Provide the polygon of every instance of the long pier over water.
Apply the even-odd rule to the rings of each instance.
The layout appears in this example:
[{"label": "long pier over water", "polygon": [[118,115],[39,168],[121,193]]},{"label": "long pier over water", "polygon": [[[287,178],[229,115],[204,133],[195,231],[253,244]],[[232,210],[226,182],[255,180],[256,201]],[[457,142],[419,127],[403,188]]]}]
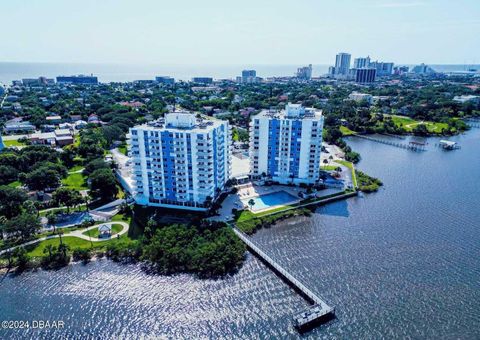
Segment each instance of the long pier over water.
[{"label": "long pier over water", "polygon": [[335,309],[322,300],[319,296],[314,293],[275,261],[250,240],[248,236],[234,226],[233,230],[236,234],[247,246],[250,250],[271,268],[282,278],[308,301],[312,306],[306,310],[294,316],[293,320],[295,327],[301,331],[312,327],[323,321],[333,318],[335,313]]},{"label": "long pier over water", "polygon": [[364,139],[375,142],[393,146],[396,147],[418,152],[420,151],[424,151],[426,150],[425,145],[424,143],[414,142],[409,142],[408,144],[389,140],[378,138],[362,135],[356,134],[351,136],[356,137]]},{"label": "long pier over water", "polygon": [[465,123],[471,127],[476,128],[480,128],[480,119],[476,118],[470,118],[472,119],[467,119],[466,118]]}]

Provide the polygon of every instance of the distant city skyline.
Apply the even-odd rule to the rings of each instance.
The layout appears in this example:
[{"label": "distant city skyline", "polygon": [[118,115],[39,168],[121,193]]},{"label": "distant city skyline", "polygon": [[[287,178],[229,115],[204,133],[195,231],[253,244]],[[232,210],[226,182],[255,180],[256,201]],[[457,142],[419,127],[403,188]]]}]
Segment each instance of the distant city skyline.
[{"label": "distant city skyline", "polygon": [[57,0],[3,2],[2,7],[2,24],[4,32],[0,41],[0,62],[51,62],[203,65],[296,64],[300,65],[317,64],[332,65],[337,52],[348,52],[353,58],[369,55],[377,59],[393,61],[397,64],[471,64],[480,63],[480,47],[478,36],[480,29],[480,1],[464,0],[453,3],[445,0],[367,0],[321,1],[303,0],[295,1],[279,0],[228,2],[213,0],[200,2],[191,0],[173,2],[116,0],[69,2]]}]

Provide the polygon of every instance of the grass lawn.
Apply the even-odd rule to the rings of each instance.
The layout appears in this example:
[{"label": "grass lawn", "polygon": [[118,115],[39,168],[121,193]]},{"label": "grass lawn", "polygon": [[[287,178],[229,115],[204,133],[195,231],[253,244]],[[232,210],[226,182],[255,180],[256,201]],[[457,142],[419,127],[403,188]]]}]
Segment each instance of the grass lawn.
[{"label": "grass lawn", "polygon": [[10,187],[16,188],[22,185],[23,184],[19,181],[15,181],[10,183],[7,185]]},{"label": "grass lawn", "polygon": [[233,128],[232,131],[232,138],[234,142],[239,141],[239,134],[237,129],[235,128]]},{"label": "grass lawn", "polygon": [[339,166],[331,165],[324,165],[326,166],[321,166],[321,170],[328,171],[333,171],[337,169],[338,167]]},{"label": "grass lawn", "polygon": [[68,169],[69,173],[74,172],[76,172],[84,169],[85,168],[81,165],[77,165],[73,166],[74,167]]},{"label": "grass lawn", "polygon": [[345,166],[351,170],[352,176],[352,181],[355,189],[356,187],[357,189],[357,180],[355,170],[353,164],[353,163],[343,160],[338,160],[334,161]]},{"label": "grass lawn", "polygon": [[69,188],[79,190],[84,190],[88,189],[87,185],[86,185],[84,176],[80,173],[70,173],[67,178],[63,179],[62,181],[63,185]]},{"label": "grass lawn", "polygon": [[121,199],[125,198],[125,192],[124,192],[122,187],[119,185],[117,185],[118,192],[116,196],[117,199]]},{"label": "grass lawn", "polygon": [[296,204],[288,205],[284,205],[277,207],[273,209],[269,209],[261,212],[255,213],[247,209],[243,210],[236,221],[239,222],[246,221],[251,219],[260,217],[285,210],[289,208],[294,207],[298,205],[298,203]]},{"label": "grass lawn", "polygon": [[127,146],[126,144],[123,144],[119,146],[118,147],[119,152],[125,155],[129,154],[128,153]]},{"label": "grass lawn", "polygon": [[77,133],[74,137],[74,141],[73,145],[76,147],[78,147],[80,144],[80,134]]},{"label": "grass lawn", "polygon": [[393,115],[389,117],[391,117],[395,125],[402,127],[408,132],[412,132],[415,127],[421,124],[424,124],[430,133],[441,133],[442,129],[447,129],[449,124],[443,123],[433,122],[423,121],[425,122],[415,120],[411,118],[403,116]]},{"label": "grass lawn", "polygon": [[[59,212],[59,211],[63,212],[67,212],[67,208],[65,207],[61,207],[57,208],[54,208],[51,210],[40,211],[39,214],[42,217],[44,217],[51,212]],[[74,208],[72,206],[70,209],[70,213],[80,211],[84,211],[86,210],[86,206],[85,203]]]},{"label": "grass lawn", "polygon": [[[118,241],[118,238],[107,239],[104,241],[97,242],[92,242],[75,237],[65,236],[62,239],[63,243],[68,245],[71,251],[78,248],[85,249],[96,249],[105,248],[108,243]],[[61,239],[57,238],[46,240],[36,244],[25,247],[29,255],[33,257],[41,257],[45,255],[43,251],[48,244],[58,247]],[[120,236],[120,240],[124,238],[129,238],[125,235]],[[94,244],[92,248],[92,243]]]},{"label": "grass lawn", "polygon": [[131,219],[132,218],[127,218],[122,214],[120,213],[115,215],[111,218],[112,223],[113,222],[118,221],[127,222],[129,223]]},{"label": "grass lawn", "polygon": [[[93,229],[83,232],[82,234],[86,236],[97,237],[99,236],[98,228],[102,225],[100,223],[100,225]],[[123,231],[123,226],[119,224],[113,224],[112,227],[112,236],[119,233],[122,229]]]},{"label": "grass lawn", "polygon": [[21,142],[20,142],[17,140],[3,140],[3,142],[6,148],[7,147],[19,146],[23,146],[26,144]]},{"label": "grass lawn", "polygon": [[343,126],[340,126],[340,131],[342,132],[343,136],[347,136],[356,134],[357,133],[351,130],[347,127]]}]

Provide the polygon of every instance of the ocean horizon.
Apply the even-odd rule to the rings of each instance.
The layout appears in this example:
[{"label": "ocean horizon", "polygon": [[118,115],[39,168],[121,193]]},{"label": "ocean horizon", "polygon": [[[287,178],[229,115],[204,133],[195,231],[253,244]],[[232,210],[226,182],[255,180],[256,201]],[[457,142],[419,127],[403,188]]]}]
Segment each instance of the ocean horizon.
[{"label": "ocean horizon", "polygon": [[[102,63],[45,63],[35,62],[31,63],[19,62],[0,62],[0,83],[9,85],[14,80],[20,80],[24,78],[36,78],[42,76],[53,78],[61,75],[92,74],[98,77],[100,82],[125,82],[137,80],[153,80],[157,76],[170,76],[178,80],[189,80],[193,77],[205,76],[217,79],[233,79],[237,76],[241,75],[241,71],[245,69],[256,69],[258,77],[290,76],[294,75],[298,67],[305,66],[301,64],[281,65],[256,64],[234,65],[204,65],[142,64]],[[472,68],[480,70],[480,64],[428,64],[435,70],[439,72],[446,72],[465,71]],[[313,76],[317,77],[326,74],[330,65],[324,64],[313,64]],[[397,64],[399,65],[414,66],[410,64]]]}]

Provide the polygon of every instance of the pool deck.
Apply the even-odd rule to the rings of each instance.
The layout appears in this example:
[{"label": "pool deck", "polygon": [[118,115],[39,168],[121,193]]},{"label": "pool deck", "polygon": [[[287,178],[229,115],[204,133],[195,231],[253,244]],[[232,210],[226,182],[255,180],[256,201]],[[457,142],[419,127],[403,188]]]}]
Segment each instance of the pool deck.
[{"label": "pool deck", "polygon": [[[232,213],[232,209],[242,210],[248,208],[242,201],[263,195],[280,191],[284,191],[297,198],[299,192],[305,190],[299,187],[281,185],[263,186],[258,186],[251,183],[243,184],[238,186],[238,193],[229,195],[223,202],[222,206],[219,210],[219,216],[214,216],[209,218],[210,220],[221,221],[229,221],[235,219]],[[343,191],[342,189],[327,189],[319,191],[318,195],[320,197]],[[292,204],[301,200],[299,197],[298,201],[293,201],[286,204],[269,207],[270,208],[255,211],[254,213],[258,213],[277,208],[280,206]]]},{"label": "pool deck", "polygon": [[[259,213],[266,211],[272,210],[277,208],[291,205],[295,204],[301,201],[303,199],[298,196],[298,191],[295,197],[289,192],[283,189],[277,191],[273,191],[269,193],[262,194],[255,196],[242,199],[242,203],[245,205],[243,206],[256,214]],[[283,202],[279,204],[271,205],[269,205],[263,208],[257,208],[256,210],[256,206],[251,207],[248,205],[248,201],[252,198],[255,198],[264,196],[277,193],[281,193],[280,192],[286,193],[292,197],[292,199]]]}]

